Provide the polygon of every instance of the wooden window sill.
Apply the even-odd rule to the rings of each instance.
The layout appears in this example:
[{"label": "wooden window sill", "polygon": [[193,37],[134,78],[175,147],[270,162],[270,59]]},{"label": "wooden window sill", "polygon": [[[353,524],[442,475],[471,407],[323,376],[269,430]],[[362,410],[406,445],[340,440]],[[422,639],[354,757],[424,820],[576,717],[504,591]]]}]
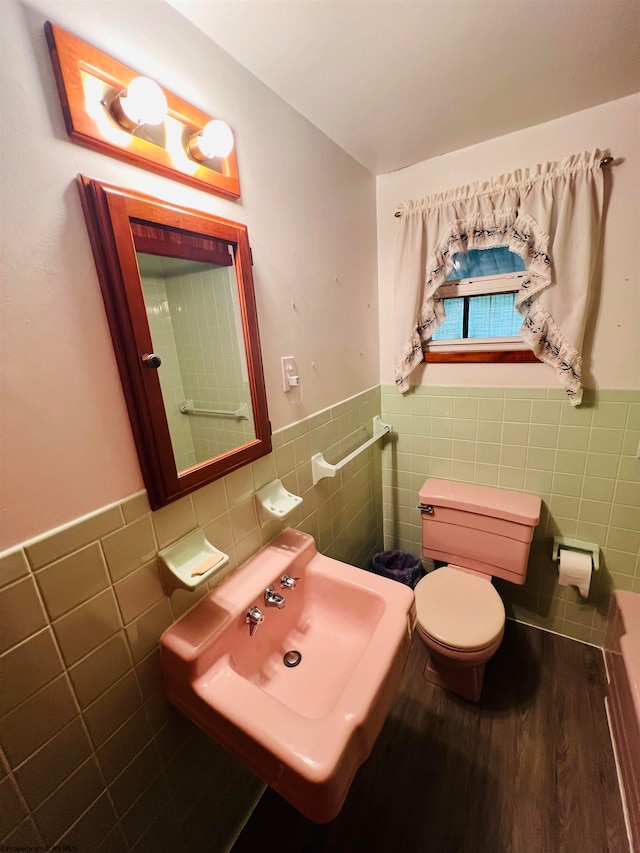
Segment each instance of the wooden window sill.
[{"label": "wooden window sill", "polygon": [[449,363],[516,363],[535,362],[539,360],[531,350],[496,351],[477,350],[468,352],[464,351],[430,352],[424,352],[423,357],[424,362]]}]

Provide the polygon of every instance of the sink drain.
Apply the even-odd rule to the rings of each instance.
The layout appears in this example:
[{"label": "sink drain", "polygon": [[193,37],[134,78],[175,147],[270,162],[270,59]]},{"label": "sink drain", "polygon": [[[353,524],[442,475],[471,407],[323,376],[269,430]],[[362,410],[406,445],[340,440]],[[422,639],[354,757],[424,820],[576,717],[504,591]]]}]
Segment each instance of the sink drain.
[{"label": "sink drain", "polygon": [[302,656],[300,652],[296,650],[290,650],[284,654],[283,659],[284,665],[291,668],[297,666],[301,661]]}]

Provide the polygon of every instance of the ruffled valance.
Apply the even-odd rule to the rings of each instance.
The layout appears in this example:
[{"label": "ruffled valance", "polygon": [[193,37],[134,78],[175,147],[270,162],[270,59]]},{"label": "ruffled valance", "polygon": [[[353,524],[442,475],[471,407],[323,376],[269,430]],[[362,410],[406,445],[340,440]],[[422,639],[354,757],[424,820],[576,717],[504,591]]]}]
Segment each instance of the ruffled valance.
[{"label": "ruffled valance", "polygon": [[597,150],[514,173],[403,204],[400,208],[401,228],[398,236],[395,278],[396,385],[402,393],[409,389],[408,376],[423,359],[423,346],[446,319],[443,301],[436,294],[453,268],[453,255],[470,250],[507,247],[523,259],[527,272],[516,296],[516,308],[523,318],[520,335],[537,357],[553,368],[574,406],[582,400],[582,346],[600,238],[603,202],[603,180],[600,162],[604,153]]}]

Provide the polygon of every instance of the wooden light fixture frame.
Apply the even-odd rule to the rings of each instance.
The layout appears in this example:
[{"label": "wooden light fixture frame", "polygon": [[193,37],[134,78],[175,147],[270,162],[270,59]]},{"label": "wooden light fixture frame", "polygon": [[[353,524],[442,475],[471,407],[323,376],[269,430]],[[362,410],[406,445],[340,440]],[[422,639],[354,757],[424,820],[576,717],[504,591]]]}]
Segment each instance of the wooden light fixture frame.
[{"label": "wooden light fixture frame", "polygon": [[[126,134],[127,147],[119,146],[104,134],[99,124],[87,111],[83,80],[83,73],[95,77],[104,85],[120,91],[126,89],[134,78],[143,75],[48,21],[44,27],[68,134],[78,142],[101,152],[130,162],[163,175],[231,199],[240,198],[240,188],[235,148],[227,156],[216,161],[222,165],[220,170],[198,162],[189,157],[186,142],[189,135],[202,130],[212,117],[161,87],[167,101],[168,115],[183,126],[184,164],[175,162],[169,150],[133,134]],[[110,121],[109,106],[104,106],[105,118]],[[126,132],[112,119],[114,127]]]}]

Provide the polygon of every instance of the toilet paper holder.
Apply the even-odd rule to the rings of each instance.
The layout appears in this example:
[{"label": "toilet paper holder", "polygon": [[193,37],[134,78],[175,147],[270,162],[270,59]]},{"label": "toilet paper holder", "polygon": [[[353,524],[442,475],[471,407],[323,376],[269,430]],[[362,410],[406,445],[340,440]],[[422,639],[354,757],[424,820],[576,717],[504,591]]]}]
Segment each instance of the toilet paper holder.
[{"label": "toilet paper holder", "polygon": [[552,559],[556,562],[559,558],[561,549],[564,548],[568,550],[578,551],[590,554],[592,559],[592,571],[598,571],[600,562],[600,546],[596,543],[591,543],[557,536],[553,538],[553,544]]}]

